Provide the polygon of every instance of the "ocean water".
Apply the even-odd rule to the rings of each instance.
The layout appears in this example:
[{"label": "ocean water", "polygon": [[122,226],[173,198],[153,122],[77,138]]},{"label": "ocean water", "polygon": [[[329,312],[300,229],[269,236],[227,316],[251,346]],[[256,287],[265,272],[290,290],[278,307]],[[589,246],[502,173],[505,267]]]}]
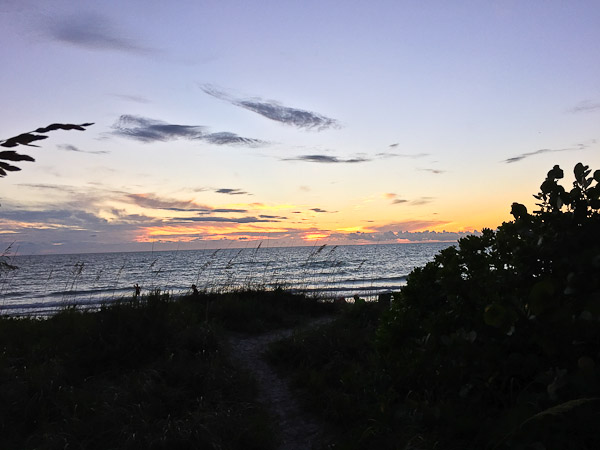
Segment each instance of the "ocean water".
[{"label": "ocean water", "polygon": [[142,295],[158,289],[177,295],[191,293],[191,284],[196,284],[200,291],[219,292],[242,288],[282,288],[331,298],[358,295],[372,297],[384,292],[396,291],[405,284],[407,276],[414,267],[421,266],[432,260],[437,253],[453,243],[417,243],[411,244],[269,248],[262,247],[239,249],[55,255],[13,256],[7,261],[19,269],[0,271],[0,314],[21,314],[44,315],[66,306],[95,307],[104,302],[131,297],[134,293],[134,284],[140,284]]}]

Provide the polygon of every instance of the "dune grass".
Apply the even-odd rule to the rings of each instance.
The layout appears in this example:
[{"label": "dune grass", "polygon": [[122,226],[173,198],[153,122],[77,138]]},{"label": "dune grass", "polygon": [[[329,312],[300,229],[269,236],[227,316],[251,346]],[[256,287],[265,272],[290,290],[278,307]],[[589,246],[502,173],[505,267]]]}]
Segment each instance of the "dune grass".
[{"label": "dune grass", "polygon": [[279,292],[244,291],[219,295],[202,295],[175,299],[158,291],[149,295],[108,304],[93,312],[67,308],[46,319],[0,317],[0,448],[39,449],[70,448],[103,449],[163,448],[268,449],[275,447],[274,435],[267,414],[256,402],[256,386],[251,377],[229,360],[224,337],[228,331],[259,332],[296,324],[309,317],[330,310],[331,306],[310,298]]}]

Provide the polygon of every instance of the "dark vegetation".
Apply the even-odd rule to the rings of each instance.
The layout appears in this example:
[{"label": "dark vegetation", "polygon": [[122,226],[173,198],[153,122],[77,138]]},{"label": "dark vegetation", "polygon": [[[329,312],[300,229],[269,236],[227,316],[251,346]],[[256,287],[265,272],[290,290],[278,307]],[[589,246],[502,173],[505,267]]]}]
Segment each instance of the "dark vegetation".
[{"label": "dark vegetation", "polygon": [[313,315],[329,312],[332,305],[302,296],[279,291],[267,292],[248,291],[218,295],[200,295],[175,299],[158,291],[150,295],[106,305],[94,312],[67,309],[47,319],[0,317],[0,448],[37,449],[81,448],[86,449],[267,449],[275,447],[275,434],[265,410],[257,404],[255,380],[229,360],[225,336],[229,331],[258,333],[278,328],[296,325]]},{"label": "dark vegetation", "polygon": [[403,291],[394,295],[391,309],[359,301],[350,307],[345,317],[324,330],[295,337],[272,346],[269,358],[303,390],[307,405],[337,432],[337,448],[348,449],[392,448],[409,449],[590,449],[600,448],[600,366],[600,171],[592,173],[587,166],[577,163],[573,188],[568,192],[558,182],[564,173],[557,165],[549,172],[536,197],[540,209],[530,214],[522,204],[512,204],[513,221],[502,224],[497,231],[484,230],[481,236],[469,236],[437,255],[434,261],[412,272]]},{"label": "dark vegetation", "polygon": [[[558,184],[564,173],[557,165],[551,170],[536,196],[539,209],[531,214],[522,204],[512,204],[513,220],[477,236],[469,236],[439,253],[432,262],[411,272],[405,287],[388,302],[367,302],[357,297],[333,323],[274,344],[267,356],[296,387],[305,406],[326,423],[335,449],[595,449],[600,447],[600,291],[600,172],[578,163],[572,190]],[[294,326],[318,314],[329,313],[335,305],[280,290],[195,295],[176,299],[160,292],[108,305],[93,313],[69,308],[47,319],[0,317],[0,448],[40,449],[69,448],[162,448],[267,449],[276,447],[273,428],[267,412],[256,401],[256,386],[249,375],[231,362],[225,338],[229,333],[257,333]]]},{"label": "dark vegetation", "polygon": [[[7,148],[12,148],[20,146],[38,147],[31,143],[49,138],[44,134],[51,131],[60,130],[77,130],[84,131],[86,127],[93,125],[93,123],[85,123],[80,125],[72,124],[67,124],[55,123],[45,127],[40,127],[33,131],[24,133],[4,140],[0,140],[0,146]],[[20,171],[20,168],[9,163],[7,161],[13,162],[28,161],[35,162],[34,158],[28,155],[18,153],[13,150],[0,151],[0,177],[6,176],[8,172]]]}]

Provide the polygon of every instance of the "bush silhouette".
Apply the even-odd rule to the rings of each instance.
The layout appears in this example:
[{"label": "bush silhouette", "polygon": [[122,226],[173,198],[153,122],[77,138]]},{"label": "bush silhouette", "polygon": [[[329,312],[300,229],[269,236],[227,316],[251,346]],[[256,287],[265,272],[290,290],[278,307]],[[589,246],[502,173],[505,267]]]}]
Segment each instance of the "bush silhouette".
[{"label": "bush silhouette", "polygon": [[390,383],[382,410],[395,411],[391,421],[398,425],[428,426],[441,441],[461,442],[467,448],[514,448],[541,443],[548,448],[591,448],[598,443],[594,424],[600,417],[600,234],[600,169],[591,176],[589,167],[579,163],[574,168],[575,181],[570,191],[558,184],[564,173],[558,165],[550,170],[537,195],[539,210],[529,213],[523,204],[513,203],[511,212],[515,220],[503,224],[495,231],[484,229],[482,235],[462,238],[456,246],[443,250],[431,263],[410,273],[405,287],[395,298],[378,331],[378,348]]}]

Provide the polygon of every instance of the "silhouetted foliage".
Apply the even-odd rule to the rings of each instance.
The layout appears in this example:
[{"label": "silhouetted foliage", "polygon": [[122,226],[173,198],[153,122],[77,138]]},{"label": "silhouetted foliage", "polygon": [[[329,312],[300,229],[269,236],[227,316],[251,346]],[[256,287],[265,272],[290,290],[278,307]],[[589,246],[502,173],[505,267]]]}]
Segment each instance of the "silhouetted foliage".
[{"label": "silhouetted foliage", "polygon": [[523,204],[512,203],[514,220],[503,224],[495,231],[486,228],[480,236],[469,236],[439,253],[431,263],[412,271],[402,292],[394,294],[391,307],[379,315],[383,304],[358,301],[351,305],[344,317],[327,328],[281,341],[270,352],[271,361],[290,374],[294,383],[303,389],[305,403],[333,428],[336,450],[391,449],[600,449],[597,427],[600,416],[600,170],[592,173],[586,165],[576,164],[573,188],[569,191],[558,184],[564,172],[557,166],[550,170],[536,197],[540,209],[531,214]]},{"label": "silhouetted foliage", "polygon": [[[93,125],[93,123],[85,123],[80,125],[72,124],[65,124],[55,123],[45,127],[40,127],[33,131],[24,133],[4,140],[0,140],[0,146],[11,148],[16,147],[20,145],[34,147],[39,147],[31,143],[38,141],[43,140],[49,137],[40,133],[46,133],[57,130],[77,130],[84,131],[86,127]],[[4,161],[18,162],[21,161],[36,161],[31,156],[17,153],[15,150],[0,151],[0,177],[6,176],[8,172],[22,170],[19,168]]]},{"label": "silhouetted foliage", "polygon": [[443,442],[451,441],[468,448],[520,448],[542,442],[545,448],[596,448],[599,440],[594,425],[600,418],[600,255],[600,169],[590,177],[591,169],[580,163],[575,166],[573,187],[569,192],[557,183],[565,175],[558,165],[551,169],[536,196],[540,209],[531,215],[523,204],[513,203],[511,212],[516,219],[501,225],[497,231],[483,230],[482,235],[462,238],[456,247],[445,249],[430,263],[413,271],[378,331],[378,347],[392,382],[381,408],[393,411],[392,423],[399,427],[410,425],[435,430],[431,435]]}]

